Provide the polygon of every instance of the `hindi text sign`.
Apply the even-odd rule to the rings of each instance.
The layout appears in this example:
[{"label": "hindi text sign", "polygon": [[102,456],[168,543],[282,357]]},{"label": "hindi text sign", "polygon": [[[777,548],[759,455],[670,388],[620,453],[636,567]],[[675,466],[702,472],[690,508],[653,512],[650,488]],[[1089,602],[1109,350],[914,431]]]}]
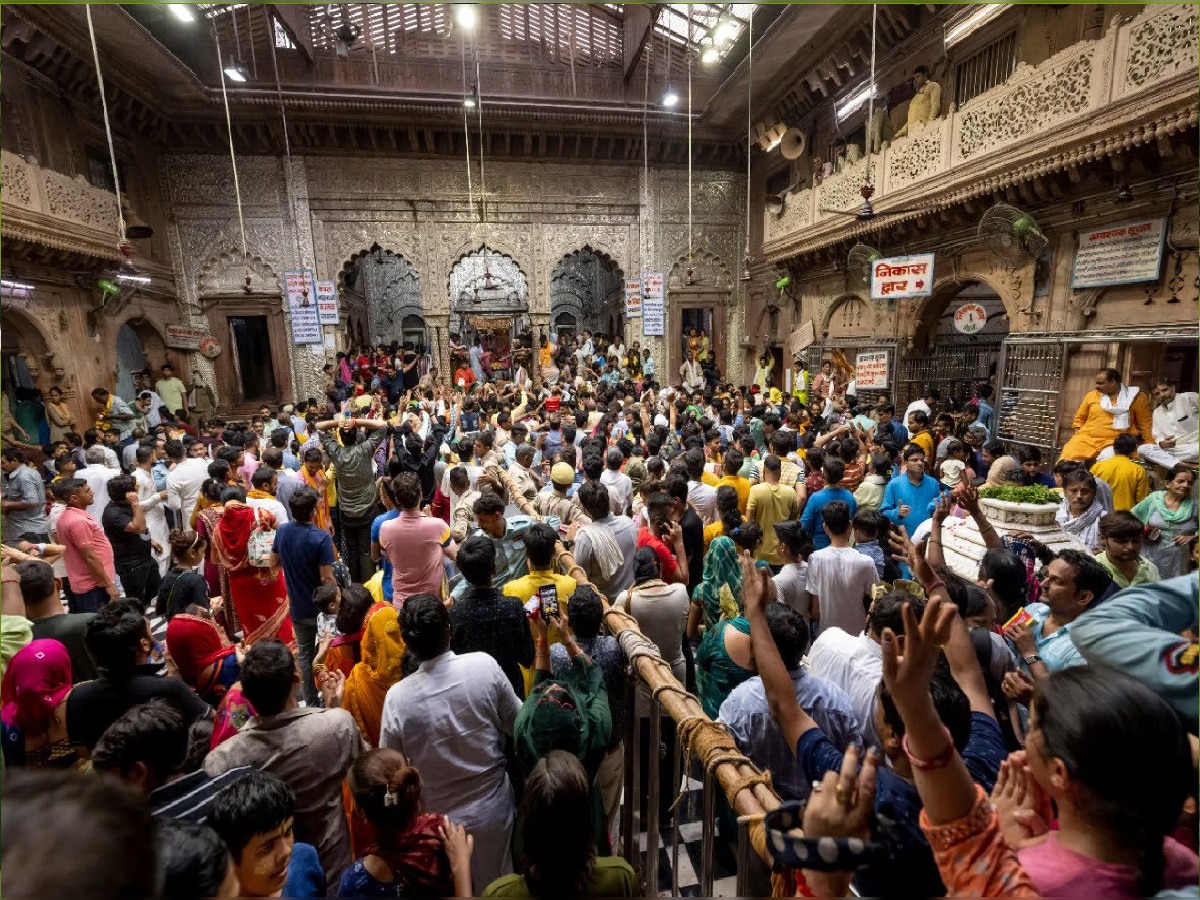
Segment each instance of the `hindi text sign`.
[{"label": "hindi text sign", "polygon": [[1160,277],[1163,247],[1167,229],[1165,217],[1146,220],[1128,222],[1087,231],[1077,232],[1078,246],[1074,262],[1071,285],[1072,290],[1153,281]]},{"label": "hindi text sign", "polygon": [[309,345],[322,343],[321,329],[316,299],[315,278],[311,270],[285,271],[285,281],[290,314],[294,345]]},{"label": "hindi text sign", "polygon": [[641,284],[643,336],[663,336],[665,332],[665,278],[662,272],[643,273]]},{"label": "hindi text sign", "polygon": [[866,351],[857,353],[855,367],[855,386],[857,390],[882,390],[888,388],[889,378],[889,361],[887,349],[876,351]]},{"label": "hindi text sign", "polygon": [[872,264],[871,275],[871,298],[875,300],[892,300],[906,298],[931,296],[934,274],[934,253],[878,259]]},{"label": "hindi text sign", "polygon": [[332,281],[317,281],[315,285],[315,289],[319,321],[320,325],[339,325],[340,321],[336,284]]},{"label": "hindi text sign", "polygon": [[642,315],[642,288],[640,280],[630,280],[625,282],[624,295],[625,293],[625,310],[627,319],[640,318]]},{"label": "hindi text sign", "polygon": [[953,318],[954,329],[963,334],[973,335],[981,331],[987,323],[987,312],[979,303],[967,302],[956,309]]}]

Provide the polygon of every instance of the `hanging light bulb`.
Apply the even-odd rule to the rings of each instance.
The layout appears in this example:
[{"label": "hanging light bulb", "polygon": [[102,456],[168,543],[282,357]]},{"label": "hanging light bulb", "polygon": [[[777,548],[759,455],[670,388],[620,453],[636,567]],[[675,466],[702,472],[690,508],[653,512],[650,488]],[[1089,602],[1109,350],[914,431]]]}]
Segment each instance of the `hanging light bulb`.
[{"label": "hanging light bulb", "polygon": [[193,23],[196,16],[188,4],[178,3],[171,3],[166,5],[170,11],[180,22],[187,23]]},{"label": "hanging light bulb", "polygon": [[244,83],[249,80],[250,74],[247,66],[235,57],[231,55],[223,70],[225,77],[232,81],[239,83]]},{"label": "hanging light bulb", "polygon": [[457,25],[467,31],[474,30],[477,23],[477,13],[473,5],[464,3],[454,5],[454,20]]},{"label": "hanging light bulb", "polygon": [[673,107],[677,105],[680,99],[672,84],[671,86],[669,83],[659,103],[664,107]]}]

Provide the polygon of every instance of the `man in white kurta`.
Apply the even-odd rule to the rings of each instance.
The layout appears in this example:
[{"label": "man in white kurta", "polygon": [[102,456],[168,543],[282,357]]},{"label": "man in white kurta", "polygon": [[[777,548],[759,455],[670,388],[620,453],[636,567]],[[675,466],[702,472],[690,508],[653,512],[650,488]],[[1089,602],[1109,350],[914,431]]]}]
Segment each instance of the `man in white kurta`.
[{"label": "man in white kurta", "polygon": [[1161,379],[1153,386],[1152,393],[1157,405],[1152,414],[1152,430],[1155,443],[1149,443],[1138,446],[1138,452],[1141,457],[1168,469],[1180,464],[1196,467],[1200,440],[1198,436],[1198,420],[1200,416],[1200,396],[1195,392],[1177,392],[1175,386]]},{"label": "man in white kurta", "polygon": [[152,541],[157,542],[162,549],[154,555],[160,569],[160,576],[165,575],[170,563],[169,527],[165,512],[165,505],[167,498],[167,490],[158,490],[151,471],[155,461],[155,451],[153,447],[138,447],[136,454],[136,465],[131,471],[136,483],[139,505],[144,512],[146,524]]},{"label": "man in white kurta", "polygon": [[694,352],[689,351],[687,360],[680,368],[681,381],[686,393],[691,394],[704,391],[705,381],[703,372]]},{"label": "man in white kurta", "polygon": [[[446,649],[420,662],[419,670],[394,685],[386,695],[382,718],[380,746],[401,751],[421,774],[425,806],[464,826],[475,842],[471,862],[473,884],[481,890],[496,879],[512,872],[510,846],[515,816],[515,800],[506,770],[505,739],[513,735],[515,719],[522,703],[498,663],[489,654],[478,652],[458,654]],[[450,644],[449,614],[445,614],[445,648]],[[410,649],[420,657],[403,625],[402,631]]]}]

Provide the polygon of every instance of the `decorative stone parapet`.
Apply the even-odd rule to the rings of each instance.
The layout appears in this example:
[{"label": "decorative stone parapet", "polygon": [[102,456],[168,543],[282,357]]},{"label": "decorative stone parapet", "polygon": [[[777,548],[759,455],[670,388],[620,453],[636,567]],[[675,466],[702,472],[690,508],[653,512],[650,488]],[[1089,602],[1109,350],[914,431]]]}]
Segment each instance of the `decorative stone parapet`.
[{"label": "decorative stone parapet", "polygon": [[35,159],[0,150],[0,202],[4,208],[0,227],[4,237],[33,242],[61,250],[76,252],[99,258],[118,260],[117,239],[118,204],[115,194],[92,186],[81,174],[74,177],[40,166]]},{"label": "decorative stone parapet", "polygon": [[[1103,38],[1075,43],[1036,66],[1020,63],[1008,80],[927,124],[916,124],[908,135],[887,144],[872,159],[873,204],[877,213],[886,213],[889,206],[935,209],[1051,171],[1057,171],[1123,151],[1146,140],[1166,136],[1195,124],[1200,114],[1196,100],[1198,13],[1195,4],[1149,5],[1131,19],[1116,18]],[[781,216],[764,210],[764,254],[773,261],[847,239],[847,219],[831,211],[851,212],[861,205],[859,194],[867,163],[864,159],[815,185],[788,196]]]}]

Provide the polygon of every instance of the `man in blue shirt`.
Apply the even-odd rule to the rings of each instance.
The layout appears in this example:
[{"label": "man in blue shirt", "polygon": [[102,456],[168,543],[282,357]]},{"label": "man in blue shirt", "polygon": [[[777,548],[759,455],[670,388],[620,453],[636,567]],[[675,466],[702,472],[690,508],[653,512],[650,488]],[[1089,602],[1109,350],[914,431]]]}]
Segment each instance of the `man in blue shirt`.
[{"label": "man in blue shirt", "polygon": [[824,527],[821,512],[825,505],[836,500],[846,503],[852,518],[858,508],[853,493],[839,485],[844,475],[844,462],[834,456],[825,460],[823,468],[825,487],[815,492],[808,500],[801,518],[801,524],[812,537],[815,551],[830,546],[830,539]]},{"label": "man in blue shirt", "polygon": [[291,617],[297,645],[302,681],[303,698],[308,707],[319,706],[319,695],[313,679],[312,665],[316,650],[317,610],[312,599],[315,589],[321,584],[336,584],[333,576],[334,550],[331,536],[311,522],[320,497],[314,488],[304,485],[294,491],[289,502],[292,521],[277,528],[271,559],[271,567],[282,567],[286,583]]},{"label": "man in blue shirt", "polygon": [[990,385],[984,384],[977,387],[978,415],[978,423],[984,426],[987,430],[988,440],[996,439],[997,421],[994,408],[989,401],[993,391]]},{"label": "man in blue shirt", "polygon": [[[838,751],[843,753],[850,744],[861,740],[862,734],[849,697],[844,690],[833,682],[810,673],[800,662],[809,645],[809,629],[801,614],[782,603],[770,603],[766,611],[767,625],[795,689],[796,700],[802,710],[813,718]],[[773,785],[784,800],[804,800],[809,796],[813,776],[807,774],[773,720],[761,678],[755,677],[737,686],[720,706],[720,721],[726,723],[742,751],[763,771],[771,771]]]},{"label": "man in blue shirt", "polygon": [[390,558],[382,552],[380,544],[380,534],[382,526],[387,522],[393,519],[398,518],[401,512],[393,498],[390,479],[382,479],[380,483],[380,499],[386,511],[374,519],[371,527],[370,542],[372,558],[376,563],[383,562],[382,589],[384,598],[390,603],[393,599],[393,586],[392,582],[393,570]]},{"label": "man in blue shirt", "polygon": [[894,525],[905,528],[910,536],[916,528],[930,517],[939,495],[940,489],[938,480],[925,474],[925,451],[913,443],[903,449],[904,472],[890,481],[886,486],[881,511]]}]

